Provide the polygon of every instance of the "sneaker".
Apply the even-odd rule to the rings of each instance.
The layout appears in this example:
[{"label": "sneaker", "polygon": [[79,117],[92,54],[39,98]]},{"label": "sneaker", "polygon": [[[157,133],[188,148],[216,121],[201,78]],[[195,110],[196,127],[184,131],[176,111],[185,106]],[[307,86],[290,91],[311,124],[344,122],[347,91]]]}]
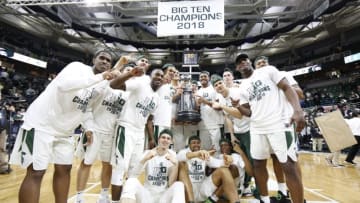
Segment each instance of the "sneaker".
[{"label": "sneaker", "polygon": [[331,159],[327,157],[325,159],[327,163],[329,166],[333,166],[333,163]]},{"label": "sneaker", "polygon": [[252,191],[251,186],[247,186],[249,187],[245,188],[242,194],[244,194],[242,195],[246,197],[253,196],[253,192]]},{"label": "sneaker", "polygon": [[203,203],[215,203],[217,202],[212,199],[210,198],[212,197],[208,197]]},{"label": "sneaker", "polygon": [[99,198],[97,201],[97,203],[111,203],[110,199],[106,198]]},{"label": "sneaker", "polygon": [[110,197],[99,197],[99,200],[98,198],[97,203],[111,203],[110,199],[108,198]]},{"label": "sneaker", "polygon": [[287,194],[284,194],[280,191],[279,190],[276,196],[273,196],[269,198],[275,200],[275,199],[280,203],[291,203],[291,200],[289,198],[289,191],[287,191]]},{"label": "sneaker", "polygon": [[342,163],[346,166],[354,166],[357,164],[352,161],[348,162],[350,161],[345,161]]}]

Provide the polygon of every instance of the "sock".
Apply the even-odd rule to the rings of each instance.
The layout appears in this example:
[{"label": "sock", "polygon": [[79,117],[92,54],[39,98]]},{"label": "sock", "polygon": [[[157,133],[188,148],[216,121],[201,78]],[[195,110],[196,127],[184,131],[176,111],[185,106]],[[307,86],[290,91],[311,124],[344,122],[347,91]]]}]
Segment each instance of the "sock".
[{"label": "sock", "polygon": [[216,202],[220,199],[214,194],[213,194],[209,197]]},{"label": "sock", "polygon": [[260,199],[265,203],[270,203],[270,197],[268,196],[260,196]]},{"label": "sock", "polygon": [[278,190],[280,191],[285,195],[287,195],[287,191],[286,184],[284,183],[278,183]]},{"label": "sock", "polygon": [[84,201],[83,196],[83,191],[78,191],[76,195],[76,203],[82,203]]},{"label": "sock", "polygon": [[102,188],[100,194],[100,198],[108,198],[108,196],[109,188]]}]

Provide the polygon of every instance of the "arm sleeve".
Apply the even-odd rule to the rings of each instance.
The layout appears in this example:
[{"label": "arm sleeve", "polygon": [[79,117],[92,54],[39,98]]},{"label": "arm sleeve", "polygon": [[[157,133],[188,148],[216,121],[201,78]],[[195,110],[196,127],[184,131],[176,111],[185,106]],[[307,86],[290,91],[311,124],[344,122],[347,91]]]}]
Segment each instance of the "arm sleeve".
[{"label": "arm sleeve", "polygon": [[187,159],[186,155],[188,151],[186,149],[182,149],[184,150],[179,151],[177,155],[176,154],[176,158],[177,158],[179,162],[183,162],[188,160]]},{"label": "arm sleeve", "polygon": [[219,168],[225,165],[224,161],[223,159],[219,159],[211,157],[210,157],[209,161],[205,162],[207,163],[205,164],[211,168]]},{"label": "arm sleeve", "polygon": [[60,91],[70,91],[77,90],[89,87],[100,82],[104,80],[102,74],[88,74],[90,70],[92,72],[91,67],[90,67],[79,62],[73,62],[69,64],[59,73],[58,78],[56,84]]},{"label": "arm sleeve", "polygon": [[281,74],[279,70],[273,66],[266,66],[268,67],[263,67],[266,68],[266,69],[269,74],[270,78],[276,85],[284,78],[286,77],[282,74]]}]

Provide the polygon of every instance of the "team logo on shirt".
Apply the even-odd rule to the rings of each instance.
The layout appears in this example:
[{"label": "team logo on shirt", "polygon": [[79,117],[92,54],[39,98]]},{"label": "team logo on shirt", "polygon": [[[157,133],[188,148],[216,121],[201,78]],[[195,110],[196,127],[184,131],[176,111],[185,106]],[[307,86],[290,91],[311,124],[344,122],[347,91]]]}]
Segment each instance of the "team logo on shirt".
[{"label": "team logo on shirt", "polygon": [[83,89],[85,90],[81,91],[81,95],[79,96],[75,96],[72,101],[73,102],[78,104],[77,109],[81,110],[82,113],[85,113],[90,100],[93,96],[94,89],[89,90],[87,89]]},{"label": "team logo on shirt", "polygon": [[267,85],[262,83],[260,80],[258,80],[254,82],[251,82],[251,87],[246,90],[249,92],[249,101],[254,101],[252,100],[259,101],[266,95],[266,92],[270,91],[270,86]]},{"label": "team logo on shirt", "polygon": [[144,118],[148,117],[149,113],[154,111],[156,105],[153,97],[149,98],[148,96],[143,102],[139,102],[136,104],[136,108],[140,109],[140,113]]},{"label": "team logo on shirt", "polygon": [[159,166],[153,168],[151,175],[148,175],[147,179],[148,179],[149,183],[150,181],[152,185],[161,186],[166,184],[167,182],[168,177],[167,174],[167,167],[163,165],[165,164],[162,162],[160,162]]},{"label": "team logo on shirt", "polygon": [[190,165],[189,176],[193,183],[194,182],[201,182],[203,180],[205,173],[205,169],[202,161],[194,160],[190,162]]},{"label": "team logo on shirt", "polygon": [[126,102],[125,99],[122,98],[122,94],[119,95],[113,94],[103,100],[102,103],[103,106],[106,106],[106,110],[112,114],[114,114],[119,115],[123,108]]}]

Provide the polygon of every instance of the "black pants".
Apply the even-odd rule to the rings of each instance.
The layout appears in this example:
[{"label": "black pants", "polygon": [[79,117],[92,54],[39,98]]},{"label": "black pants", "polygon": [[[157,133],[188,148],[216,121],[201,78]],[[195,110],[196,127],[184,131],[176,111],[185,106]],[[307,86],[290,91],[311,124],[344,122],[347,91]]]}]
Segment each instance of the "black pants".
[{"label": "black pants", "polygon": [[357,142],[358,143],[352,146],[351,147],[349,152],[345,160],[345,161],[349,162],[353,162],[354,159],[360,147],[360,136],[355,136],[355,138]]}]

